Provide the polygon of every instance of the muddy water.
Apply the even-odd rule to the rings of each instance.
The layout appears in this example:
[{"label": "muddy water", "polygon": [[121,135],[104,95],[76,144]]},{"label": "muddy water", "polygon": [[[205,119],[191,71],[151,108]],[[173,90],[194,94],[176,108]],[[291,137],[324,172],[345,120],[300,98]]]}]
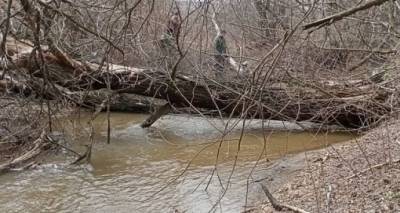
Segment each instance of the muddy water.
[{"label": "muddy water", "polygon": [[[323,147],[333,143],[348,140],[352,136],[345,134],[321,134],[290,132],[263,132],[258,130],[259,124],[244,124],[248,130],[240,141],[240,128],[234,126],[235,122],[231,120],[230,125],[218,120],[208,120],[181,115],[177,116],[167,116],[150,129],[141,129],[138,124],[147,116],[138,114],[122,114],[114,113],[111,117],[111,144],[106,144],[107,132],[106,117],[103,113],[94,121],[96,146],[93,153],[91,166],[69,166],[67,162],[72,162],[72,157],[66,158],[59,154],[31,171],[9,173],[0,177],[0,212],[150,212],[240,212],[245,204],[253,207],[266,199],[255,181],[265,178],[264,170],[271,165],[271,160],[293,153]],[[79,119],[63,120],[63,128],[59,130],[69,137],[66,141],[74,141],[72,148],[84,151],[82,144],[90,143],[87,135],[89,129],[87,125],[88,115],[82,114]],[[223,135],[226,126],[231,132],[227,135]],[[220,145],[219,156],[217,161],[217,150]]]}]

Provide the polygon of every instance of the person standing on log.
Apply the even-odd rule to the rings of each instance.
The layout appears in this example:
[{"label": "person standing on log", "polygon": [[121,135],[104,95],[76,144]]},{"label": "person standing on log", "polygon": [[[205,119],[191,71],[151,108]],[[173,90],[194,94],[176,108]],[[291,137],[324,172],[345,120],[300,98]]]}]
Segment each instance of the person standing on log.
[{"label": "person standing on log", "polygon": [[176,40],[179,35],[181,21],[180,23],[180,17],[178,12],[175,12],[170,18],[168,21],[166,30],[163,34],[161,38],[161,47],[169,54],[170,51],[173,46],[174,41]]},{"label": "person standing on log", "polygon": [[180,17],[178,12],[175,12],[171,17],[168,22],[167,27],[167,34],[172,37],[175,38],[177,38],[179,34],[180,28]]},{"label": "person standing on log", "polygon": [[227,52],[226,38],[225,40],[226,31],[225,30],[221,30],[221,32],[217,34],[216,38],[214,39],[215,57],[215,64],[216,74],[217,78],[221,79],[222,78],[222,74],[224,70],[225,62],[226,64]]}]

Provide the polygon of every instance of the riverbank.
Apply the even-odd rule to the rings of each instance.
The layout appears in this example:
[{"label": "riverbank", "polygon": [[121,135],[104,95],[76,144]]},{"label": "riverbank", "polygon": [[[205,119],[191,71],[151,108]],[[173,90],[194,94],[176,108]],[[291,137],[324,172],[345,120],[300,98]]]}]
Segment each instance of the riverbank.
[{"label": "riverbank", "polygon": [[[400,121],[393,121],[385,123],[358,139],[340,144],[335,144],[320,150],[302,153],[285,159],[286,164],[299,164],[304,165],[296,168],[295,172],[291,172],[284,183],[272,184],[266,180],[262,183],[269,187],[272,193],[278,201],[293,206],[303,209],[309,212],[398,212],[400,208],[400,164],[399,160],[400,146],[400,134],[399,127]],[[268,202],[254,212],[276,212],[270,204]]]}]

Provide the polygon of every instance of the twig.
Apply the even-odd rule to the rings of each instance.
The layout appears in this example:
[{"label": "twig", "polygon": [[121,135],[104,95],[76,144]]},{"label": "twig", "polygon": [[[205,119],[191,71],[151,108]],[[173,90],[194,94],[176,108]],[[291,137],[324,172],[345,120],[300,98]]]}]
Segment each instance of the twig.
[{"label": "twig", "polygon": [[321,28],[321,27],[330,25],[333,23],[353,14],[359,11],[365,10],[370,8],[374,6],[378,6],[390,0],[373,0],[371,1],[370,1],[360,5],[341,12],[327,17],[310,23],[303,26],[303,30],[307,30],[311,28],[316,27]]},{"label": "twig", "polygon": [[308,212],[304,210],[297,207],[291,206],[286,204],[282,204],[277,201],[273,196],[265,185],[260,183],[261,186],[264,192],[271,204],[275,210],[280,211],[289,210],[296,213],[308,213]]},{"label": "twig", "polygon": [[0,34],[0,58],[0,68],[3,68],[4,70],[4,71],[0,77],[0,79],[4,79],[8,66],[8,56],[7,49],[6,45],[8,32],[10,27],[10,25],[11,19],[10,21],[11,16],[11,12],[12,0],[8,0],[7,13],[6,24],[3,35],[0,31]]},{"label": "twig", "polygon": [[394,161],[391,161],[375,165],[366,169],[351,176],[346,179],[351,179],[355,177],[359,176],[365,173],[374,169],[378,169],[390,164],[400,163],[400,159],[398,159]]},{"label": "twig", "polygon": [[45,141],[46,132],[47,131],[43,130],[39,138],[37,139],[33,142],[34,146],[33,148],[22,155],[18,157],[7,163],[1,164],[0,167],[0,173],[4,173],[5,172],[13,169],[17,166],[24,163],[37,156],[41,153],[42,149],[45,145],[46,144]]},{"label": "twig", "polygon": [[79,157],[81,157],[81,155],[79,153],[68,147],[55,141],[52,137],[48,136],[47,137],[48,141],[56,145],[61,147],[62,148],[70,152]]}]

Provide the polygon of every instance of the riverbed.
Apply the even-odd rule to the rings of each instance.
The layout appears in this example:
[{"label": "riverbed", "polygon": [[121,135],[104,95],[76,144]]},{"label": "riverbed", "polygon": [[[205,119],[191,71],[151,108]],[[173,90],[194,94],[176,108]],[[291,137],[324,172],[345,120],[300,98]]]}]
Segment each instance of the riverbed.
[{"label": "riverbed", "polygon": [[[140,114],[111,113],[111,143],[107,145],[107,114],[101,114],[93,121],[95,145],[90,165],[71,166],[72,157],[63,153],[56,154],[33,169],[21,172],[13,172],[0,176],[0,202],[1,212],[173,212],[239,212],[265,201],[265,197],[257,181],[267,178],[265,171],[273,165],[274,161],[290,154],[326,147],[330,144],[350,140],[353,135],[342,133],[317,133],[293,131],[262,131],[261,127],[279,123],[246,122],[235,120],[208,119],[186,115],[173,115],[164,117],[149,129],[141,129],[140,124],[148,115]],[[85,112],[68,119],[62,119],[58,128],[63,142],[82,153],[85,149],[83,145],[90,142],[88,121],[91,116]],[[247,131],[240,131],[244,125]]]}]

